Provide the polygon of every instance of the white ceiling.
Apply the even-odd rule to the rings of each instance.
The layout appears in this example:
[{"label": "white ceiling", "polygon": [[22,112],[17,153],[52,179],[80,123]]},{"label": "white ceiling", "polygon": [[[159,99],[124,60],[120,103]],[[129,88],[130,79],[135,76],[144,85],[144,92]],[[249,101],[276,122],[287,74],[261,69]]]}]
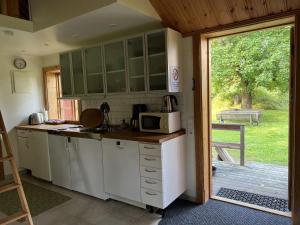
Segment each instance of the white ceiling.
[{"label": "white ceiling", "polygon": [[[29,32],[4,28],[5,27],[0,27],[0,45],[1,53],[10,54],[25,54],[41,56],[68,50],[84,45],[90,40],[96,41],[102,37],[115,33],[121,33],[126,30],[143,27],[148,24],[160,23],[159,19],[148,16],[137,10],[129,7],[123,4],[114,3],[112,4],[71,19],[59,24],[36,32]],[[13,35],[5,34],[4,30],[9,30],[13,31]]]}]

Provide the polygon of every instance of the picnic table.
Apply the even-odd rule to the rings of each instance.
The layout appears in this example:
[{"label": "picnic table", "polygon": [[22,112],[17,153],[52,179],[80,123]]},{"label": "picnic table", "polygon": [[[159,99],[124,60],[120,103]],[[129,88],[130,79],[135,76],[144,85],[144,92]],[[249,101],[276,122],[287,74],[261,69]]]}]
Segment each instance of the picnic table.
[{"label": "picnic table", "polygon": [[259,109],[231,109],[229,110],[225,110],[220,112],[216,114],[217,118],[218,119],[220,123],[224,123],[225,120],[249,120],[250,123],[258,125],[261,120],[263,110]]}]

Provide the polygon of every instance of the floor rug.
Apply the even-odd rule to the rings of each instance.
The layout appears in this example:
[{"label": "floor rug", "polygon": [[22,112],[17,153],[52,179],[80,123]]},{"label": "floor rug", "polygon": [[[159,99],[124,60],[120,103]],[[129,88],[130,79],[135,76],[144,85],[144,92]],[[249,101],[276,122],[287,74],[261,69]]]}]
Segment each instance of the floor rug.
[{"label": "floor rug", "polygon": [[205,205],[200,205],[183,200],[177,200],[167,208],[165,217],[160,221],[159,225],[291,225],[291,219],[289,218],[248,208],[220,201],[214,200],[209,200]]},{"label": "floor rug", "polygon": [[218,191],[217,196],[242,202],[247,203],[253,204],[255,205],[264,207],[285,212],[288,212],[288,201],[284,199],[273,197],[257,194],[247,192],[243,191],[235,190],[227,188],[222,188]]},{"label": "floor rug", "polygon": [[[35,216],[43,212],[61,204],[71,199],[70,197],[61,194],[41,187],[30,183],[25,181],[22,181],[25,193],[29,206],[32,216]],[[20,202],[16,190],[6,192],[0,194],[0,211],[7,215],[10,215],[17,212],[21,210]]]}]

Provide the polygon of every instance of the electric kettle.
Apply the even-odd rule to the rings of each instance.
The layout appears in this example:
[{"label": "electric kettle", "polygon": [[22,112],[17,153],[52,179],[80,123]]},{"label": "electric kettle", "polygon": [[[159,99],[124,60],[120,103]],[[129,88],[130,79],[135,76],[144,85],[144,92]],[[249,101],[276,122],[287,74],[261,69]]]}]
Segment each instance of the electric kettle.
[{"label": "electric kettle", "polygon": [[177,99],[176,96],[172,95],[165,95],[164,97],[163,95],[162,103],[161,112],[174,112],[175,110],[174,104],[178,105]]}]

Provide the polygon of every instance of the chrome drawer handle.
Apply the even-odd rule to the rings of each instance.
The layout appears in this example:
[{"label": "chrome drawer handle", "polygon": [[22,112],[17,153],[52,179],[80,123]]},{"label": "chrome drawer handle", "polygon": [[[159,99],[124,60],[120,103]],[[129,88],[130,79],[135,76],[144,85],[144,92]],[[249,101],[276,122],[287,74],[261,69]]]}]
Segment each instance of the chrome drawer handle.
[{"label": "chrome drawer handle", "polygon": [[144,146],[145,149],[155,149],[155,147],[152,147]]},{"label": "chrome drawer handle", "polygon": [[118,146],[116,147],[119,149],[124,149],[124,147]]},{"label": "chrome drawer handle", "polygon": [[153,181],[153,182],[146,180],[145,179],[145,183],[150,184],[157,184],[157,182]]},{"label": "chrome drawer handle", "polygon": [[153,196],[158,195],[155,193],[151,193],[146,191],[145,193],[148,195]]},{"label": "chrome drawer handle", "polygon": [[147,161],[156,161],[156,159],[154,158],[143,158]]},{"label": "chrome drawer handle", "polygon": [[149,172],[154,173],[152,172],[156,172],[158,171],[154,170],[145,169],[146,172]]}]

